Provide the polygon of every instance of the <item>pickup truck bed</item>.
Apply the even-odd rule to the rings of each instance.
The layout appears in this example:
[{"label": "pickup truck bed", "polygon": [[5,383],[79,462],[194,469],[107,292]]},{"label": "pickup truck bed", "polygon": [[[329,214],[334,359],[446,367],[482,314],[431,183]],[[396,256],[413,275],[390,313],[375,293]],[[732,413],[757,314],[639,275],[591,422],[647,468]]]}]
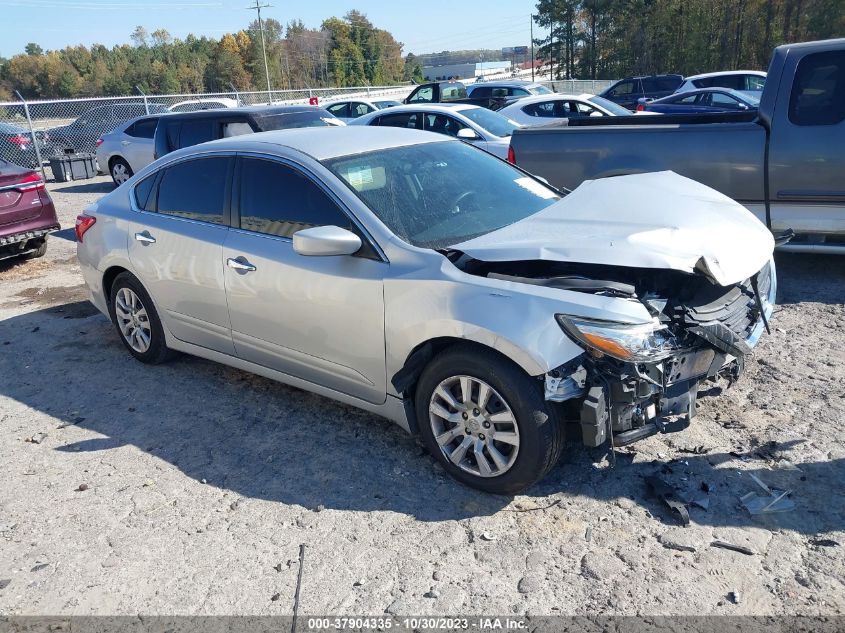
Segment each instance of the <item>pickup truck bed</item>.
[{"label": "pickup truck bed", "polygon": [[584,180],[668,169],[703,183],[744,204],[775,232],[793,229],[798,237],[786,248],[845,253],[845,63],[845,39],[780,46],[774,52],[758,112],[585,118],[548,126],[516,130],[511,139],[511,151],[516,164],[560,187],[574,189]]}]

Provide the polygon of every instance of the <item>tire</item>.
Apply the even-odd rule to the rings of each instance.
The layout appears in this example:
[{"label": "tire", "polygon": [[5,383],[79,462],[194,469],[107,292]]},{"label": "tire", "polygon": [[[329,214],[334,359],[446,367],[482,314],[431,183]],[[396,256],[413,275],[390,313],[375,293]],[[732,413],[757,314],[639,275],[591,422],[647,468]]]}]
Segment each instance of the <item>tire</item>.
[{"label": "tire", "polygon": [[109,167],[110,174],[116,186],[119,186],[132,177],[133,172],[129,164],[123,159],[119,157],[111,159]]},{"label": "tire", "polygon": [[37,249],[22,256],[22,260],[28,260],[40,258],[46,254],[47,250],[47,238],[45,237],[41,239],[41,242]]},{"label": "tire", "polygon": [[[494,351],[467,345],[459,345],[441,352],[425,368],[415,389],[415,406],[420,433],[428,449],[452,477],[469,486],[490,493],[506,495],[516,494],[543,478],[559,460],[564,444],[563,425],[559,423],[555,410],[544,400],[541,383],[527,375],[519,366]],[[465,385],[469,386],[470,400],[479,406],[463,412],[463,396]],[[457,457],[464,442],[468,447],[460,460],[453,462],[445,453]],[[445,391],[459,405],[454,406],[441,396]],[[481,382],[489,389],[487,399],[482,395]],[[451,416],[449,420],[433,412],[431,408]],[[443,449],[435,437],[436,433],[446,443]],[[499,454],[492,453],[491,444]],[[514,439],[518,445],[514,454]],[[498,435],[503,441],[493,440]]]},{"label": "tire", "polygon": [[[176,353],[166,347],[164,331],[152,300],[138,279],[127,271],[118,275],[113,282],[109,298],[109,314],[125,347],[138,360],[147,364],[159,364],[171,359]],[[140,333],[133,335],[139,329]],[[133,294],[136,300],[132,299]]]}]

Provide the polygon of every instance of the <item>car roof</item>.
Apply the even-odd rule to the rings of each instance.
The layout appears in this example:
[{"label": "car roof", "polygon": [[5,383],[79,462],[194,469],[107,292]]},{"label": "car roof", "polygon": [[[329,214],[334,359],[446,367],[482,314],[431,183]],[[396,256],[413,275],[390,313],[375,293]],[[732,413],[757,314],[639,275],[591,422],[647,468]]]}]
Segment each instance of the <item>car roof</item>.
[{"label": "car roof", "polygon": [[696,80],[715,77],[738,75],[753,75],[761,77],[766,77],[767,73],[762,71],[750,70],[737,70],[733,71],[722,71],[698,74],[686,77],[686,81]]},{"label": "car roof", "polygon": [[249,106],[234,108],[200,110],[192,112],[186,112],[162,114],[169,120],[177,120],[187,118],[193,119],[198,118],[229,117],[241,114],[257,117],[269,116],[277,114],[286,114],[319,110],[323,110],[321,106],[301,105],[286,105],[284,106]]},{"label": "car roof", "polygon": [[619,83],[623,81],[642,79],[655,78],[668,77],[684,79],[683,75],[675,73],[661,73],[663,74],[641,75],[626,77],[614,83]]},{"label": "car roof", "polygon": [[498,86],[509,87],[524,87],[530,85],[536,85],[536,82],[532,82],[525,80],[499,80],[493,81],[485,80],[483,83],[485,87],[494,87]]},{"label": "car roof", "polygon": [[506,107],[527,105],[539,102],[562,100],[568,100],[572,99],[579,100],[585,100],[592,95],[580,95],[557,93],[552,94],[536,95],[521,98],[510,103]]},{"label": "car roof", "polygon": [[687,97],[705,93],[725,93],[745,101],[749,101],[749,95],[745,92],[733,89],[721,87],[710,87],[706,88],[698,89],[675,93],[666,97],[654,101],[653,103],[662,102],[668,102],[673,99],[687,98]]},{"label": "car roof", "polygon": [[[452,103],[446,102],[444,103],[433,103],[407,104],[392,107],[388,110],[378,111],[380,115],[389,114],[393,114],[412,111],[417,112],[446,113],[477,109],[482,109],[481,107],[473,104],[461,103]],[[376,113],[370,113],[363,116],[372,116]]]},{"label": "car roof", "polygon": [[173,157],[187,156],[198,148],[237,151],[271,151],[273,146],[293,149],[321,161],[340,157],[405,146],[436,142],[460,142],[445,136],[406,128],[362,126],[342,127],[298,128],[235,136],[221,139],[182,149],[172,153]]}]

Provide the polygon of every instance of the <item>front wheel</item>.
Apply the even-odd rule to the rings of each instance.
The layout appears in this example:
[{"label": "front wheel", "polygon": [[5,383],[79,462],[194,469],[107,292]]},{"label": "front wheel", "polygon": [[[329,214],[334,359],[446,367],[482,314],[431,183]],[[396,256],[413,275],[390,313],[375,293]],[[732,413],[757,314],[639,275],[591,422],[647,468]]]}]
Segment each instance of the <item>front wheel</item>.
[{"label": "front wheel", "polygon": [[519,492],[543,478],[559,460],[564,440],[555,412],[544,400],[540,382],[530,377],[517,365],[494,352],[470,346],[456,346],[437,355],[424,370],[416,389],[415,404],[421,435],[431,453],[455,479],[486,492],[511,495]]}]

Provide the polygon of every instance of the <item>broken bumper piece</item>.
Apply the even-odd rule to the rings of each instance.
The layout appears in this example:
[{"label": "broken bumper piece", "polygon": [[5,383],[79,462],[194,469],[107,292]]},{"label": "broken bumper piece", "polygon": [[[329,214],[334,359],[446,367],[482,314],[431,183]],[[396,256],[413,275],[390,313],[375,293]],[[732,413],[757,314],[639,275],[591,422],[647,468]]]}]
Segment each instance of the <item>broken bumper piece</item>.
[{"label": "broken bumper piece", "polygon": [[545,394],[547,400],[564,403],[568,419],[579,419],[582,443],[596,448],[611,439],[614,446],[624,446],[658,433],[681,431],[688,426],[696,411],[696,400],[704,382],[722,377],[733,383],[743,373],[745,357],[758,342],[773,312],[776,290],[774,265],[767,265],[752,283],[738,284],[725,294],[696,304],[674,307],[676,322],[682,322],[689,346],[655,362],[626,362],[589,351],[546,375]]}]

